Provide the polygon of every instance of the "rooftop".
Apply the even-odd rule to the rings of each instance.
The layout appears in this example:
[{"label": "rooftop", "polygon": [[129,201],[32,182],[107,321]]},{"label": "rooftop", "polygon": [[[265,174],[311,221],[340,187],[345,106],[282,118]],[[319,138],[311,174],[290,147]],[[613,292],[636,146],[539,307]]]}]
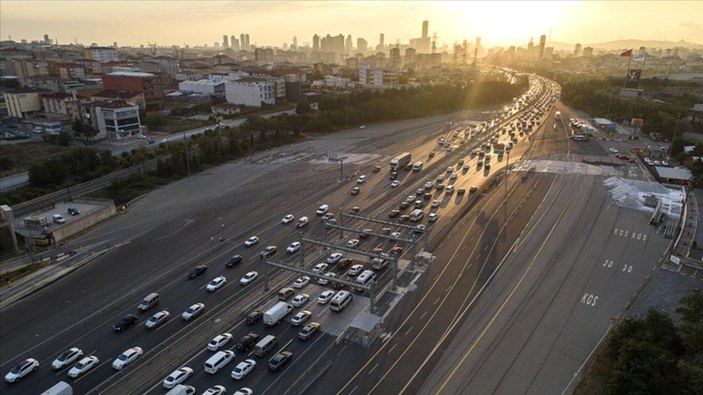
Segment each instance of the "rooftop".
[{"label": "rooftop", "polygon": [[140,93],[126,90],[115,90],[109,89],[107,90],[103,90],[94,94],[94,97],[102,98],[125,99],[130,99],[136,96],[140,95]]},{"label": "rooftop", "polygon": [[113,76],[122,76],[127,77],[144,78],[148,78],[155,77],[155,75],[151,73],[142,72],[130,71],[116,71],[114,72],[109,73],[106,75]]}]

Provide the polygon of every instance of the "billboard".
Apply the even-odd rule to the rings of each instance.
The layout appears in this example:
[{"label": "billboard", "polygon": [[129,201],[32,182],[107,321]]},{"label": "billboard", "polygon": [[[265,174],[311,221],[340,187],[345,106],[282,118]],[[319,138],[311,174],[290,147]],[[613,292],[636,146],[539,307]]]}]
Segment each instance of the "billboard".
[{"label": "billboard", "polygon": [[631,126],[636,127],[641,127],[643,123],[643,119],[639,118],[632,118],[630,124]]},{"label": "billboard", "polygon": [[629,69],[626,77],[624,89],[638,89],[640,82],[641,73],[641,69]]}]

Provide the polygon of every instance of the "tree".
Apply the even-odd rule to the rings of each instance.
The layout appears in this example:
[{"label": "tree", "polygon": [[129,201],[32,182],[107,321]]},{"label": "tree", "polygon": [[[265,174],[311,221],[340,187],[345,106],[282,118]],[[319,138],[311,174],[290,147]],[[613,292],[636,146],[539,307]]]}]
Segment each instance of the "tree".
[{"label": "tree", "polygon": [[301,115],[312,112],[312,110],[308,104],[306,103],[301,102],[297,104],[296,109],[296,113],[297,115]]},{"label": "tree", "polygon": [[150,130],[155,131],[167,125],[168,123],[167,119],[161,113],[157,112],[151,112],[146,115],[143,120],[143,123],[148,126]]}]

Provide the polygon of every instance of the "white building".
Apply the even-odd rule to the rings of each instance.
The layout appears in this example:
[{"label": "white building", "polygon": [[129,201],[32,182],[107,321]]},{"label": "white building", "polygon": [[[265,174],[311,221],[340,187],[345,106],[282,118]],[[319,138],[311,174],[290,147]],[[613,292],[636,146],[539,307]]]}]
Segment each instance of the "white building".
[{"label": "white building", "polygon": [[84,50],[84,57],[87,59],[91,59],[101,63],[115,62],[119,60],[118,58],[117,49],[110,47],[90,47],[85,49]]},{"label": "white building", "polygon": [[394,88],[398,86],[399,80],[399,73],[395,70],[383,68],[373,68],[367,64],[363,64],[359,66],[359,83],[364,87],[377,89]]},{"label": "white building", "polygon": [[96,138],[122,139],[131,136],[135,136],[141,133],[141,127],[139,115],[139,107],[135,105],[131,105],[124,102],[117,101],[113,102],[96,104],[95,112],[99,132]]},{"label": "white building", "polygon": [[276,86],[275,82],[262,78],[247,77],[234,81],[227,81],[225,84],[225,97],[229,103],[253,107],[261,107],[263,103],[272,105],[275,104],[276,94]]},{"label": "white building", "polygon": [[179,83],[179,90],[182,91],[200,94],[201,95],[212,95],[224,92],[224,81],[215,81],[203,79],[196,81],[184,81]]}]

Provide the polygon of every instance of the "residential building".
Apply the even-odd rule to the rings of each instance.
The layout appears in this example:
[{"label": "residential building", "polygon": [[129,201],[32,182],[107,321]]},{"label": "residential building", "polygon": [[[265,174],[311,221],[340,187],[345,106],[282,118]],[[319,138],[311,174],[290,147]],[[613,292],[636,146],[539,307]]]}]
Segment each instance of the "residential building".
[{"label": "residential building", "polygon": [[61,89],[61,85],[60,81],[58,77],[54,76],[35,75],[28,78],[25,82],[24,86],[29,89],[50,91],[51,92],[59,92]]},{"label": "residential building", "polygon": [[41,110],[41,104],[40,93],[37,91],[26,89],[22,89],[14,92],[4,92],[3,94],[7,108],[9,117],[25,119],[31,116],[35,113]]},{"label": "residential building", "polygon": [[117,50],[116,48],[108,47],[95,47],[84,48],[84,57],[87,59],[92,59],[101,63],[116,62],[119,60]]},{"label": "residential building", "polygon": [[124,90],[104,89],[93,94],[90,98],[92,102],[111,102],[118,101],[128,103],[126,104],[137,106],[141,109],[146,109],[146,104],[144,94],[143,92],[139,92]]},{"label": "residential building", "polygon": [[363,38],[357,38],[357,52],[363,54],[365,54],[368,49],[368,41]]},{"label": "residential building", "polygon": [[225,94],[226,98],[229,103],[253,107],[260,107],[264,104],[275,105],[276,93],[276,86],[275,82],[263,78],[251,77],[245,77],[235,81],[227,81],[225,84]]},{"label": "residential building", "polygon": [[127,104],[129,103],[118,101],[97,103],[95,109],[99,133],[97,138],[105,137],[117,140],[140,134],[141,128],[138,106]]},{"label": "residential building", "polygon": [[225,89],[224,86],[225,84],[223,80],[217,80],[219,81],[212,80],[202,79],[197,81],[184,81],[179,83],[178,87],[180,91],[182,91],[199,94],[200,95],[212,95],[224,93]]},{"label": "residential building", "polygon": [[362,87],[378,89],[394,88],[398,86],[399,74],[397,70],[385,68],[373,68],[367,64],[362,64],[359,68],[359,82]]},{"label": "residential building", "polygon": [[102,76],[103,84],[104,89],[125,90],[143,93],[147,109],[159,109],[163,103],[164,97],[161,80],[158,76],[150,73],[127,71],[119,71],[106,74]]}]

